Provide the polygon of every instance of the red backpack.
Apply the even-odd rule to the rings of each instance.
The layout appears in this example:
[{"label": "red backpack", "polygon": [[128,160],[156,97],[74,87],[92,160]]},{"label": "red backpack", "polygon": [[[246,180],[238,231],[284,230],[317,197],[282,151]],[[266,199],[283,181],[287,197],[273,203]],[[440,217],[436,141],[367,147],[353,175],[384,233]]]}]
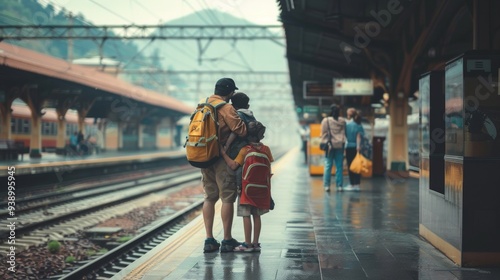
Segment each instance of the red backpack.
[{"label": "red backpack", "polygon": [[240,200],[240,204],[251,205],[261,209],[270,209],[271,191],[271,165],[269,157],[258,148],[251,145],[248,145],[243,148],[248,150],[243,164],[242,177],[242,188]]}]

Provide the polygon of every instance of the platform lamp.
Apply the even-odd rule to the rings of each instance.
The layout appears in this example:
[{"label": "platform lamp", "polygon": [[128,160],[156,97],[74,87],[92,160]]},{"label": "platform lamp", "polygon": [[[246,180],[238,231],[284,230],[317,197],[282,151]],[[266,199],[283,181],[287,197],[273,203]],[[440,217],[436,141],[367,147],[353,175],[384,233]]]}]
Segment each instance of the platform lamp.
[{"label": "platform lamp", "polygon": [[383,95],[383,99],[379,101],[381,102],[385,109],[385,113],[386,115],[389,114],[389,105],[390,97],[389,93],[385,92]]}]

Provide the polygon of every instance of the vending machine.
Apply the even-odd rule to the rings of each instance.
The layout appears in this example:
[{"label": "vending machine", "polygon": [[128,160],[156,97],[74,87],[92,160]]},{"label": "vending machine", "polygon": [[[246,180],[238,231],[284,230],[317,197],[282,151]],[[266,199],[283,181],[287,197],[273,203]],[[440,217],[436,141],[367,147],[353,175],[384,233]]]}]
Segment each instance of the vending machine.
[{"label": "vending machine", "polygon": [[499,53],[494,54],[476,51],[471,51],[447,63],[445,74],[445,93],[446,155],[475,158],[500,158],[500,139],[497,134],[500,124],[500,90],[498,86],[499,77],[500,57]]},{"label": "vending machine", "polygon": [[494,262],[500,260],[500,240],[497,235],[500,230],[499,214],[500,208],[498,201],[500,194],[500,138],[497,133],[500,128],[500,95],[499,86],[500,52],[470,51],[448,62],[445,69],[445,105],[444,109],[445,133],[445,161],[444,193],[441,199],[435,195],[432,199],[436,209],[431,215],[435,216],[434,225],[440,230],[433,232],[455,250],[448,250],[454,261],[464,266],[472,266],[484,260]]}]

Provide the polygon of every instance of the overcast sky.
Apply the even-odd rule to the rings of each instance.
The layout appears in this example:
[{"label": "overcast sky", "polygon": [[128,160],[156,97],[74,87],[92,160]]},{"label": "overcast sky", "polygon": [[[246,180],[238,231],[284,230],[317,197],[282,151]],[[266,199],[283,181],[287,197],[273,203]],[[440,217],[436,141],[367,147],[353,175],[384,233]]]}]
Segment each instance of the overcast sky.
[{"label": "overcast sky", "polygon": [[282,25],[278,21],[279,9],[276,0],[40,0],[41,3],[51,2],[57,7],[64,7],[68,10],[76,14],[81,13],[90,21],[95,24],[135,24],[139,25],[156,24],[185,16],[199,10],[210,8],[219,10],[261,25]]}]

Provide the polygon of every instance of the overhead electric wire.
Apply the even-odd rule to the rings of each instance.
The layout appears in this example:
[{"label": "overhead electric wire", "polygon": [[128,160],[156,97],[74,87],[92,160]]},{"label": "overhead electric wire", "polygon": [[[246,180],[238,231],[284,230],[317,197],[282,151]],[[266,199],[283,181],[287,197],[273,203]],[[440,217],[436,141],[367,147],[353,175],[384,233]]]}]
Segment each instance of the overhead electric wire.
[{"label": "overhead electric wire", "polygon": [[[103,9],[133,24],[135,23],[131,20],[126,18],[112,11],[108,8],[92,0],[89,0]],[[117,53],[120,60],[124,60],[127,59],[121,52],[117,45],[117,42],[113,41],[112,44],[114,48],[116,53]],[[144,48],[143,48],[131,58],[133,60],[126,62],[124,62],[124,65],[129,65],[132,61],[136,59],[136,58],[140,53],[146,49]],[[151,14],[152,12],[150,11],[145,7],[141,4],[139,2],[135,1],[138,4],[148,12]],[[148,43],[146,46],[150,45]],[[89,24],[92,25],[94,24]]]},{"label": "overhead electric wire", "polygon": [[[116,59],[121,60],[125,59],[125,56],[121,53],[120,49],[117,45],[117,42],[115,41],[113,41],[109,43],[111,44],[111,45],[114,49],[116,54]],[[85,25],[91,26],[95,26],[94,24],[83,19],[75,17],[72,18],[84,24]],[[104,53],[104,50],[103,51]]]},{"label": "overhead electric wire", "polygon": [[184,2],[188,4],[188,5],[193,11],[201,20],[207,24],[208,24],[208,21],[201,16],[201,14],[196,11],[196,10],[188,1],[184,0]]},{"label": "overhead electric wire", "polygon": [[[33,24],[33,22],[29,22],[29,21],[18,18],[16,18],[12,16],[5,14],[0,13],[0,17],[6,18],[13,21],[21,23],[22,25],[26,24],[27,25]],[[5,22],[5,24],[8,24],[8,22]]]},{"label": "overhead electric wire", "polygon": [[[205,14],[198,13],[192,4],[188,1],[184,1],[196,14],[204,23],[209,24],[210,22],[215,23],[221,23],[220,19],[215,14],[214,10],[210,9],[206,1],[202,0],[202,2],[197,3],[208,10]],[[234,42],[232,43],[228,42],[231,44],[232,49],[236,51],[236,53],[244,64],[245,65],[237,64],[247,69],[252,70],[251,66],[239,49],[236,46]],[[133,23],[133,21],[118,14],[103,5],[98,3],[94,0],[90,0],[91,2],[110,13],[128,22]],[[147,47],[151,45],[151,41],[137,53],[127,62],[124,64],[124,68],[128,66],[137,59],[137,58]],[[155,17],[160,18],[145,6],[136,0],[130,0],[137,4],[143,9],[151,15]],[[192,53],[186,53],[186,48],[179,48],[172,44],[171,46],[190,58],[192,58]],[[114,44],[112,44],[116,52],[120,58],[124,59],[124,57],[117,46]],[[223,56],[219,58],[204,59],[200,58],[201,60],[220,61],[224,61]],[[213,64],[207,64],[210,68],[215,67]],[[50,3],[52,2],[45,0],[41,0]],[[175,58],[171,60],[177,60]]]},{"label": "overhead electric wire", "polygon": [[220,21],[217,17],[213,12],[213,11],[208,5],[205,1],[206,0],[202,0],[202,8],[204,4],[204,7],[207,11],[208,15],[211,16],[213,23],[217,24],[222,25]]},{"label": "overhead electric wire", "polygon": [[93,0],[88,0],[91,2],[95,4],[103,9],[120,18],[133,24],[134,24],[134,22],[128,19],[113,11],[109,9],[97,2]]},{"label": "overhead electric wire", "polygon": [[[118,46],[117,47],[118,42],[114,41],[112,41],[110,46],[114,48],[116,56],[115,56],[118,60],[122,61],[126,59],[127,59],[123,54]],[[68,11],[74,15],[76,13],[73,13],[61,5],[56,3],[54,3],[49,0],[38,0],[52,5],[62,11]],[[125,18],[120,15],[115,13],[109,9],[102,5],[92,0],[89,0],[92,2],[97,5],[101,8],[129,22],[134,23],[130,20]],[[91,26],[95,26],[94,24],[83,19],[77,17],[73,17],[73,19],[77,20],[85,25]],[[74,45],[76,46],[81,50],[82,50],[86,51],[87,49],[86,48],[81,46],[82,45]],[[133,61],[140,53],[141,52],[139,52],[132,56]],[[127,62],[125,62],[126,65],[130,64],[131,61]]]},{"label": "overhead electric wire", "polygon": [[[39,4],[42,4],[39,2],[42,2],[47,5],[51,5],[55,8],[59,10],[59,13],[62,13],[62,11],[66,11],[66,14],[62,14],[67,17],[69,15],[67,14],[72,14],[74,19],[84,24],[82,25],[95,26],[94,24],[83,19],[75,16],[76,14],[71,11],[67,9],[59,3],[53,0],[38,0]],[[124,57],[117,46],[115,40],[111,43],[115,50],[118,55],[117,58],[120,59]],[[85,51],[87,51],[87,47],[85,47],[79,44],[74,44],[73,46],[80,50]],[[34,23],[29,23],[32,24]]]},{"label": "overhead electric wire", "polygon": [[[0,13],[0,17],[8,18],[10,20],[15,21],[21,23],[21,25],[33,25],[35,24],[31,19],[31,21],[27,19],[17,18],[14,17],[9,15]],[[75,47],[81,50],[86,50],[86,47],[83,46],[79,44],[74,44],[74,48]],[[41,1],[45,1],[45,2],[53,5],[54,6],[51,2],[44,0],[38,0]],[[8,22],[4,22],[7,24],[8,24]],[[58,8],[60,8],[59,6]],[[47,41],[46,39],[45,41]]]},{"label": "overhead electric wire", "polygon": [[[209,25],[211,24],[209,23],[222,25],[221,21],[220,21],[214,13],[212,9],[210,9],[207,3],[203,0],[202,0],[203,4],[197,3],[201,6],[199,7],[205,8],[207,12],[207,16],[213,20],[211,22],[207,21],[204,17],[202,17],[200,13],[196,11],[196,10],[189,2],[185,1],[188,5],[205,24]],[[242,67],[248,69],[249,69],[253,72],[251,65],[243,57],[240,50],[236,49],[234,44],[231,44],[231,47],[236,51],[238,55],[242,60],[246,67]],[[218,60],[222,61],[224,57],[225,56],[221,56]],[[209,60],[214,60],[214,58],[213,58]],[[241,64],[237,64],[240,65],[241,67]],[[205,7],[203,5],[204,3]]]},{"label": "overhead electric wire", "polygon": [[242,18],[246,18],[246,17],[241,10],[239,6],[235,5],[234,7],[235,7],[241,17]]},{"label": "overhead electric wire", "polygon": [[[189,2],[185,0],[184,2],[191,8],[196,15],[198,17],[202,20],[201,21],[208,25],[209,23],[200,13],[196,11],[196,10]],[[186,50],[181,48],[175,48],[185,54],[191,59],[192,59],[192,53],[186,54]],[[186,45],[186,42],[182,41],[182,44],[185,45]],[[173,44],[169,46],[175,47]],[[210,65],[210,67],[214,67],[212,66]]]},{"label": "overhead electric wire", "polygon": [[[220,58],[219,60],[221,61],[225,61],[230,63],[232,65],[237,65],[243,67],[241,68],[245,68],[245,65],[243,64],[237,63],[226,58]],[[253,72],[253,69],[249,68],[246,70],[248,70],[252,72]]]},{"label": "overhead electric wire", "polygon": [[126,68],[129,64],[135,60],[139,54],[149,46],[154,40],[150,40],[147,44],[132,57],[129,62],[128,62],[121,68]]},{"label": "overhead electric wire", "polygon": [[[248,70],[253,71],[252,67],[245,58],[243,54],[241,52],[236,46],[236,42],[235,41],[232,45],[231,43],[232,48],[236,51],[237,54],[245,65]],[[202,2],[205,6],[209,14],[213,16],[212,17],[214,20],[213,24],[214,23],[220,25],[222,25],[222,23],[217,17],[214,13],[212,9],[210,9],[206,1],[205,0],[201,0]]]},{"label": "overhead electric wire", "polygon": [[161,17],[155,14],[151,11],[145,6],[137,0],[131,0],[141,7],[147,12],[151,15],[159,20],[160,23],[162,21]]}]

